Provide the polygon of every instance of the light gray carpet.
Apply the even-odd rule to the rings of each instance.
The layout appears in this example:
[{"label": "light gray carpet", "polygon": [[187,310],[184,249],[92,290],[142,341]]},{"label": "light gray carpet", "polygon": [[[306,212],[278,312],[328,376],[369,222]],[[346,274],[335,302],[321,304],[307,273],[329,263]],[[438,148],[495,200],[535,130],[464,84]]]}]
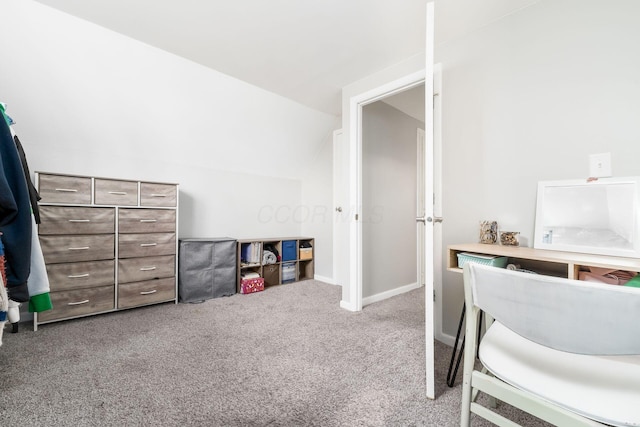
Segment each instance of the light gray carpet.
[{"label": "light gray carpet", "polygon": [[[4,426],[61,426],[130,425],[161,426],[186,425],[219,426],[453,426],[459,424],[460,377],[455,388],[446,388],[445,379],[451,349],[437,342],[436,349],[437,400],[429,401],[425,397],[424,318],[424,292],[422,288],[367,307],[358,314],[339,309],[340,288],[312,280],[269,288],[265,292],[209,300],[201,304],[164,304],[41,326],[36,333],[25,323],[18,334],[5,333],[0,353],[0,423]],[[541,425],[518,413],[519,421],[527,425]],[[480,419],[473,425],[484,426],[489,424]]]}]

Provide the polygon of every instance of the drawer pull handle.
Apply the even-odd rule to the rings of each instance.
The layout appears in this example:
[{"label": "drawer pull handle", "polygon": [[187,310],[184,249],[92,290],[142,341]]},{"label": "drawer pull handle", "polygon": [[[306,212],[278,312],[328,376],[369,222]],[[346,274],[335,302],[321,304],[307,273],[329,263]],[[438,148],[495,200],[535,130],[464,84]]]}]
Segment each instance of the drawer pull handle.
[{"label": "drawer pull handle", "polygon": [[156,266],[150,266],[148,267],[142,267],[141,266],[140,271],[152,271],[156,269]]},{"label": "drawer pull handle", "polygon": [[142,247],[150,247],[155,246],[158,244],[156,243],[143,243],[139,245]]},{"label": "drawer pull handle", "polygon": [[90,275],[89,273],[85,273],[85,274],[72,275],[68,275],[68,278],[82,278],[89,277]]},{"label": "drawer pull handle", "polygon": [[157,292],[157,291],[155,288],[154,290],[146,291],[141,291],[140,294],[143,295],[147,295],[152,294]]},{"label": "drawer pull handle", "polygon": [[107,193],[114,195],[127,195],[127,192],[119,191],[110,191]]},{"label": "drawer pull handle", "polygon": [[76,189],[60,188],[56,188],[55,191],[62,192],[78,192],[78,190]]},{"label": "drawer pull handle", "polygon": [[85,304],[91,301],[87,299],[87,300],[80,301],[76,302],[71,302],[67,303],[67,305],[72,306],[78,305]]},{"label": "drawer pull handle", "polygon": [[91,221],[92,220],[86,219],[71,219],[67,221],[73,223],[87,223]]},{"label": "drawer pull handle", "polygon": [[155,219],[141,219],[140,222],[143,223],[154,223],[158,221]]},{"label": "drawer pull handle", "polygon": [[87,250],[91,248],[88,246],[84,246],[86,247],[71,247],[67,249],[69,250]]},{"label": "drawer pull handle", "polygon": [[167,197],[167,195],[163,194],[152,193],[150,196],[153,197]]}]

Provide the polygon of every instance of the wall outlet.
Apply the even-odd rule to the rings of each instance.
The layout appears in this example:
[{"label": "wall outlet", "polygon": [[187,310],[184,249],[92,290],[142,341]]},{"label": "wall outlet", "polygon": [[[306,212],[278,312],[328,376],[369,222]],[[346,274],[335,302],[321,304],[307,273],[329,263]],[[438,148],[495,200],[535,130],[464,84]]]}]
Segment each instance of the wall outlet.
[{"label": "wall outlet", "polygon": [[589,157],[589,176],[594,178],[605,177],[612,177],[611,153],[601,153],[599,154],[591,154]]}]

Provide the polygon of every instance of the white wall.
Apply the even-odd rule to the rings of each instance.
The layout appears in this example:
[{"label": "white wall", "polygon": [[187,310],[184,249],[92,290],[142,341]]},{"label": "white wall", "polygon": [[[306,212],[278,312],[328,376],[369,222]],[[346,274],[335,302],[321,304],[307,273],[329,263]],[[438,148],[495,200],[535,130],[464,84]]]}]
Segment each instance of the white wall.
[{"label": "white wall", "polygon": [[417,151],[417,128],[424,129],[424,123],[409,116],[381,101],[363,107],[362,129],[363,137],[362,162],[362,193],[363,289],[362,294],[364,299],[378,296],[401,287],[415,285],[417,281],[416,247],[417,243],[416,231]]},{"label": "white wall", "polygon": [[[451,43],[436,46],[436,62],[442,63],[443,173],[443,231],[444,245],[478,241],[478,221],[486,219],[497,220],[501,228],[519,232],[532,245],[535,215],[536,185],[539,180],[575,179],[588,177],[588,155],[611,151],[614,176],[637,175],[640,156],[640,58],[638,53],[640,2],[633,0],[596,1],[592,0],[544,0]],[[444,272],[443,331],[454,336],[463,299],[461,275]]]},{"label": "white wall", "polygon": [[29,0],[6,0],[2,2],[0,49],[0,100],[8,104],[8,112],[17,122],[16,129],[25,147],[31,170],[111,177],[178,182],[181,190],[180,237],[263,237],[301,234],[301,224],[293,216],[275,215],[301,206],[302,177],[335,125],[335,117],[316,111],[207,68]]}]

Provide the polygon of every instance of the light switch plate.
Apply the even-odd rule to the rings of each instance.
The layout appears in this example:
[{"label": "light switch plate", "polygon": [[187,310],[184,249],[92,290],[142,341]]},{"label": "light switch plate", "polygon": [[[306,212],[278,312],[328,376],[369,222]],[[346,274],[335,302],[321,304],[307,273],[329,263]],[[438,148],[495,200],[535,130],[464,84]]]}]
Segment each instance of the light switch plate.
[{"label": "light switch plate", "polygon": [[594,178],[605,177],[612,177],[611,153],[601,153],[599,154],[591,154],[589,157],[589,176]]}]

